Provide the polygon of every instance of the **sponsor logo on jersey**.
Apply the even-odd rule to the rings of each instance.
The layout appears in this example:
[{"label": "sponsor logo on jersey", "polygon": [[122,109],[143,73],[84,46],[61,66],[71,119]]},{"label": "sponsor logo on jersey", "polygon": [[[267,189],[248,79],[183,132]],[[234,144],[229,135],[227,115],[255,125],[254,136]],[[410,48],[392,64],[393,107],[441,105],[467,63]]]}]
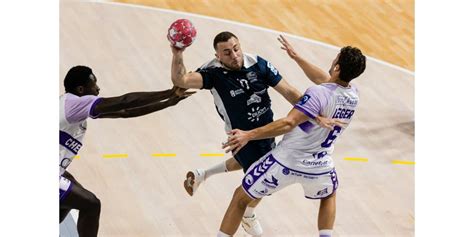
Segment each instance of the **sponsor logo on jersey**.
[{"label": "sponsor logo on jersey", "polygon": [[269,62],[267,62],[267,66],[275,76],[276,75],[278,74],[278,70]]},{"label": "sponsor logo on jersey", "polygon": [[323,151],[321,152],[320,152],[313,154],[313,157],[317,159],[323,158],[323,157],[327,155],[327,151]]},{"label": "sponsor logo on jersey", "polygon": [[338,96],[336,99],[336,105],[340,105],[349,106],[355,107],[357,105],[358,101],[357,99],[351,99],[350,97],[342,96]]},{"label": "sponsor logo on jersey", "polygon": [[247,106],[252,104],[255,103],[260,103],[262,101],[261,97],[255,94],[253,94],[251,95],[249,100],[247,100]]},{"label": "sponsor logo on jersey", "polygon": [[70,151],[76,155],[82,146],[82,143],[74,138],[66,132],[60,131],[60,139],[59,143]]},{"label": "sponsor logo on jersey", "polygon": [[236,90],[231,90],[230,93],[231,96],[234,97],[245,92],[244,91],[243,89],[238,89]]},{"label": "sponsor logo on jersey", "polygon": [[288,175],[290,172],[291,171],[287,168],[283,168],[282,172],[284,175]]},{"label": "sponsor logo on jersey", "polygon": [[305,94],[300,100],[298,103],[300,105],[304,105],[311,97],[310,95]]},{"label": "sponsor logo on jersey", "polygon": [[305,159],[302,161],[303,165],[308,166],[310,166],[319,167],[328,165],[329,161],[327,160],[323,161],[321,160],[309,160]]},{"label": "sponsor logo on jersey", "polygon": [[266,107],[261,108],[259,107],[255,107],[257,108],[252,107],[251,110],[251,112],[248,112],[247,115],[249,116],[248,119],[249,120],[252,122],[259,121],[259,117],[264,114],[270,109]]},{"label": "sponsor logo on jersey", "polygon": [[251,83],[257,81],[257,74],[255,72],[251,71],[252,72],[248,72],[246,75],[247,78]]}]

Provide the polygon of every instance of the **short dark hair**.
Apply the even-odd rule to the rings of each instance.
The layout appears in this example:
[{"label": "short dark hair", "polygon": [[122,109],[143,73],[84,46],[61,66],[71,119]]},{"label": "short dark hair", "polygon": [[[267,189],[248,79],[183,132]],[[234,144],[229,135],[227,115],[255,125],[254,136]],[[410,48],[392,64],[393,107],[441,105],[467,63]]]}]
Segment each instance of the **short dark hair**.
[{"label": "short dark hair", "polygon": [[235,37],[237,40],[238,38],[233,33],[226,31],[225,31],[216,35],[213,42],[214,49],[217,50],[217,44],[220,42],[227,42],[230,38]]},{"label": "short dark hair", "polygon": [[344,81],[349,82],[363,73],[366,67],[366,57],[362,54],[361,50],[355,47],[348,46],[341,48],[337,64],[339,64],[340,70],[339,78]]},{"label": "short dark hair", "polygon": [[92,69],[86,66],[79,65],[71,68],[67,73],[65,77],[64,82],[65,91],[68,93],[74,92],[75,88],[79,86],[86,86],[90,81],[91,80],[90,75],[93,74]]}]

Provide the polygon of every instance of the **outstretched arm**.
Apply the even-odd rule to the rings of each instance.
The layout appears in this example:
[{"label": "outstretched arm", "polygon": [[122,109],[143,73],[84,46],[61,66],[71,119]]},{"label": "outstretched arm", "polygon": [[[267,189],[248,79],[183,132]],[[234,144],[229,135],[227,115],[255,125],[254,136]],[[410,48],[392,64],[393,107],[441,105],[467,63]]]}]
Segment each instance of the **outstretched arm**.
[{"label": "outstretched arm", "polygon": [[197,72],[192,72],[186,73],[186,68],[184,64],[183,55],[184,49],[179,49],[173,46],[170,46],[173,54],[171,69],[171,75],[172,81],[174,85],[183,88],[188,88],[201,89],[203,86],[203,79],[201,74]]},{"label": "outstretched arm", "polygon": [[96,115],[96,118],[121,118],[136,117],[144,115],[175,105],[180,101],[195,93],[196,92],[185,92],[185,89],[174,87],[173,89],[155,92],[139,92],[129,93],[118,97],[102,98],[94,108],[91,114]]},{"label": "outstretched arm", "polygon": [[303,58],[298,54],[297,53],[292,46],[287,40],[286,38],[281,35],[278,39],[282,46],[281,48],[286,51],[289,56],[297,63],[304,72],[309,79],[316,84],[319,84],[324,83],[329,81],[330,77],[330,75],[326,72],[320,68],[313,64],[312,64]]}]

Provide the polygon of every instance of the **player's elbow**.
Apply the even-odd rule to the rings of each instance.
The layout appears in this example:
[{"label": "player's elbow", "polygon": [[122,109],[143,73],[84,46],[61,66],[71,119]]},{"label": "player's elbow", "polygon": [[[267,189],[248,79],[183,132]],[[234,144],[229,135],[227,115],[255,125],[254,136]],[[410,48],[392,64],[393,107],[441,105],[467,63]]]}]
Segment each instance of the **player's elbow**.
[{"label": "player's elbow", "polygon": [[289,131],[291,130],[297,126],[297,124],[295,120],[290,118],[285,118],[282,120],[284,124],[285,131]]},{"label": "player's elbow", "polygon": [[173,81],[173,85],[179,87],[183,88],[187,88],[187,86],[189,79],[189,74],[185,74],[180,77],[174,78],[176,79],[171,81]]}]

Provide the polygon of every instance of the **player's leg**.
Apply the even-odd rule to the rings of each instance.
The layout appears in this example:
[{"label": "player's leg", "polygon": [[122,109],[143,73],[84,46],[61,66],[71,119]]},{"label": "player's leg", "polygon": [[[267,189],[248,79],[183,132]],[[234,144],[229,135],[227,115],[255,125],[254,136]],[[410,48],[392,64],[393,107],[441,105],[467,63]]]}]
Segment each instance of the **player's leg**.
[{"label": "player's leg", "polygon": [[318,217],[318,227],[320,235],[320,237],[330,237],[332,236],[332,232],[334,225],[336,213],[336,192],[334,192],[328,197],[321,199],[321,200]]},{"label": "player's leg", "polygon": [[242,222],[242,226],[247,233],[253,236],[259,236],[263,234],[263,229],[255,212],[255,208],[259,203],[261,199],[255,199],[250,202],[247,206],[243,215],[241,222]]},{"label": "player's leg", "polygon": [[[84,187],[67,171],[65,171],[62,176],[63,177],[67,180],[73,184],[71,185],[77,185],[80,187]],[[71,208],[69,208],[61,207],[61,204],[60,207],[60,219],[59,223],[62,223],[63,221],[67,216],[71,210]],[[67,195],[66,193],[65,196]]]},{"label": "player's leg", "polygon": [[[242,169],[242,167],[237,160],[233,157],[232,157],[225,161],[226,170],[225,172],[240,170]],[[209,174],[206,178],[208,177],[214,174]],[[215,174],[219,173],[217,172],[213,173]]]},{"label": "player's leg", "polygon": [[254,200],[250,203],[249,204],[246,210],[245,211],[244,217],[250,217],[255,215],[254,210],[260,202],[260,199],[255,199],[257,200]]},{"label": "player's leg", "polygon": [[69,209],[75,209],[79,210],[79,215],[77,225],[77,229],[80,237],[96,237],[98,232],[100,215],[101,205],[100,201],[94,194],[83,187],[76,180],[72,178],[74,182],[70,191],[60,203],[60,210],[63,210],[63,214]]},{"label": "player's leg", "polygon": [[210,177],[217,174],[238,170],[243,169],[240,165],[237,160],[232,157],[225,161],[215,165],[207,169],[197,169],[192,171],[188,171],[186,175],[186,179],[184,182],[184,188],[191,197],[196,192],[200,184]]},{"label": "player's leg", "polygon": [[226,212],[223,220],[221,224],[220,231],[231,235],[235,234],[237,230],[244,213],[248,205],[253,199],[248,196],[243,190],[240,185],[235,191],[231,202]]},{"label": "player's leg", "polygon": [[253,199],[247,195],[240,185],[235,191],[232,199],[221,223],[220,230],[221,233],[226,234],[232,236],[236,232],[238,228],[247,206]]},{"label": "player's leg", "polygon": [[[320,237],[331,237],[334,225],[336,213],[336,190],[338,187],[337,173],[333,170],[325,174],[313,176],[309,175],[298,177],[300,183],[302,184],[306,198],[311,199],[321,199],[318,217],[318,226]],[[314,179],[315,176],[318,179]]]},{"label": "player's leg", "polygon": [[[274,139],[264,139],[266,140],[251,141],[235,156],[243,168],[244,172],[258,165],[261,160],[266,158],[266,154],[274,147]],[[242,218],[242,226],[247,233],[253,236],[258,236],[263,234],[263,229],[259,221],[255,212],[255,209],[259,203],[261,199],[256,199],[251,202],[247,207]]]}]

